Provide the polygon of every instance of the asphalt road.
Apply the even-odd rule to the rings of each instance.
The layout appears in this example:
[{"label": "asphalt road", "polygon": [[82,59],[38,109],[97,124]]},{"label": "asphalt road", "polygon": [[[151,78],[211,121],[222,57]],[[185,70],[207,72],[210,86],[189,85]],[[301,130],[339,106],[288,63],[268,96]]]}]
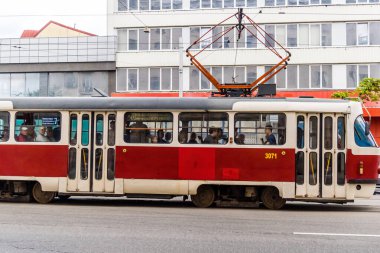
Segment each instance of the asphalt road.
[{"label": "asphalt road", "polygon": [[75,198],[46,205],[30,203],[0,203],[0,252],[137,252],[292,252],[380,252],[380,196],[373,200],[346,205],[296,203],[287,205],[284,210],[272,211],[261,208],[221,208],[199,209],[192,206],[190,202],[172,201],[148,201],[117,199],[87,198]]}]

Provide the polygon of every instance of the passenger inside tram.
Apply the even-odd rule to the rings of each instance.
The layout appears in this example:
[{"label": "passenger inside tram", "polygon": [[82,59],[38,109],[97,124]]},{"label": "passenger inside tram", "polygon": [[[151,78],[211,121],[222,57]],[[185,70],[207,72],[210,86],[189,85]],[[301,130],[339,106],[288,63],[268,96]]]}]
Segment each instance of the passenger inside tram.
[{"label": "passenger inside tram", "polygon": [[4,126],[0,137],[1,137],[0,140],[0,142],[5,142],[9,140],[9,128],[6,126]]},{"label": "passenger inside tram", "polygon": [[192,132],[190,135],[190,140],[189,138],[188,144],[198,144],[197,140],[197,136],[195,132]]},{"label": "passenger inside tram", "polygon": [[269,145],[276,145],[276,139],[273,133],[272,132],[272,125],[268,124],[265,127],[265,142],[263,138],[261,138],[262,144]]}]

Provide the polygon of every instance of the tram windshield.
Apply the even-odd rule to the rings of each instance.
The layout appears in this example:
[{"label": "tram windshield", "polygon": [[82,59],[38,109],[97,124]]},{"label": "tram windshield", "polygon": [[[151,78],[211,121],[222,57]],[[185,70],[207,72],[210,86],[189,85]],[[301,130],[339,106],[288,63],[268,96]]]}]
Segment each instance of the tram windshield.
[{"label": "tram windshield", "polygon": [[355,137],[355,142],[358,146],[363,147],[377,147],[376,143],[371,133],[370,132],[367,136],[366,133],[366,124],[364,119],[362,116],[358,116],[355,121],[354,125]]}]

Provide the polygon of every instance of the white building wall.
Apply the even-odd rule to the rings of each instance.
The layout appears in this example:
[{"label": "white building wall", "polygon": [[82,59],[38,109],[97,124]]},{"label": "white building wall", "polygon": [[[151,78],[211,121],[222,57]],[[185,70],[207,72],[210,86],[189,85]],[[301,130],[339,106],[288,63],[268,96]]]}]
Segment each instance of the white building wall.
[{"label": "white building wall", "polygon": [[[267,25],[308,24],[310,45],[300,45],[300,25],[297,32],[298,45],[294,48],[288,48],[292,55],[289,65],[296,65],[297,71],[297,85],[289,84],[295,80],[284,74],[286,84],[277,86],[285,88],[318,88],[337,89],[352,88],[352,84],[347,83],[348,70],[347,65],[356,65],[356,72],[350,74],[357,77],[356,82],[367,73],[367,77],[374,73],[380,73],[380,43],[375,45],[351,45],[347,46],[346,39],[346,23],[368,23],[378,22],[380,30],[380,3],[366,4],[346,4],[346,0],[333,0],[330,5],[300,6],[265,7],[265,0],[257,0],[258,8],[244,8],[244,12],[263,27]],[[236,8],[214,9],[190,9],[190,1],[183,1],[183,10],[137,11],[132,11],[117,12],[117,0],[108,0],[108,33],[114,35],[120,30],[133,29],[142,29],[146,27],[151,30],[157,28],[182,28],[182,36],[185,49],[191,43],[190,32],[190,27],[210,27],[236,12]],[[249,66],[255,66],[258,77],[265,72],[264,66],[272,65],[278,62],[278,58],[271,54],[261,44],[255,49],[238,49],[206,50],[199,59],[206,66],[222,66],[227,67],[235,64],[234,58],[237,51],[236,66],[244,66],[247,76]],[[124,50],[119,49],[117,53],[117,68],[138,68],[169,67],[178,68],[179,58],[177,50],[158,50],[154,51]],[[313,47],[311,39],[314,34],[310,26],[324,24],[331,25],[331,44],[327,46],[319,45]],[[184,69],[183,76],[184,90],[191,90],[190,79],[191,67],[189,59],[184,56]],[[309,84],[302,85],[300,80],[307,80],[301,78],[301,67],[305,65],[309,66]],[[311,66],[320,66],[320,80],[315,79],[318,74]],[[370,32],[368,32],[366,40],[370,40]],[[313,81],[321,83],[312,85]],[[374,36],[380,36],[380,31]]]}]

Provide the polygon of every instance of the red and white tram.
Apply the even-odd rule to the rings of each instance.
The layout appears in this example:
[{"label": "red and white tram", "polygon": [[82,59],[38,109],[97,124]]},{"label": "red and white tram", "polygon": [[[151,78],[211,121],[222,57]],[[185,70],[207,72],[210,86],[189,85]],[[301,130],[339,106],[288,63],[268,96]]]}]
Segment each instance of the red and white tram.
[{"label": "red and white tram", "polygon": [[193,203],[200,207],[207,207],[218,201],[262,202],[267,208],[280,209],[287,200],[346,203],[359,198],[370,198],[375,190],[380,159],[380,150],[373,138],[363,117],[360,103],[340,100],[324,100],[308,98],[289,99],[225,98],[0,98],[0,189],[2,198],[30,194],[38,203],[49,203],[55,196],[88,195],[143,197],[158,197],[191,196]]}]

